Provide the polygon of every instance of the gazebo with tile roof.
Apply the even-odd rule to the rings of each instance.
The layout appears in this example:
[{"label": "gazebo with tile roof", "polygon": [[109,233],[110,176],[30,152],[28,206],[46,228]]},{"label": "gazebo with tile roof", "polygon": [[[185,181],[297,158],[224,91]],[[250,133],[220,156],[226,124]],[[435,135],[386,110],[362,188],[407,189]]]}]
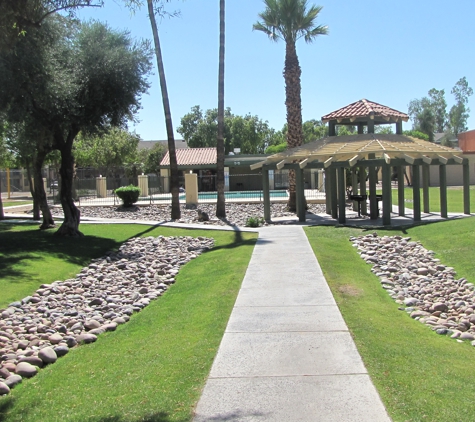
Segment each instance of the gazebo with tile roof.
[{"label": "gazebo with tile roof", "polygon": [[[379,213],[378,202],[382,199],[383,209],[383,225],[390,225],[392,204],[391,168],[396,167],[398,186],[398,211],[400,216],[405,216],[404,191],[404,168],[411,165],[412,175],[414,210],[414,221],[420,221],[421,217],[420,191],[421,183],[420,176],[422,167],[423,211],[429,213],[429,165],[439,165],[441,217],[447,218],[447,196],[446,165],[456,164],[463,165],[464,213],[470,214],[469,195],[469,169],[468,160],[459,156],[459,151],[415,138],[402,135],[402,121],[408,121],[408,115],[380,104],[363,99],[322,117],[322,121],[329,123],[329,136],[319,140],[269,156],[266,160],[251,166],[251,168],[262,168],[264,187],[264,218],[270,221],[270,206],[268,172],[272,169],[292,168],[296,171],[297,185],[297,214],[300,221],[305,221],[305,202],[302,172],[304,168],[322,168],[325,175],[326,211],[341,223],[345,223],[346,185],[345,171],[350,168],[352,175],[352,191],[354,198],[362,200],[363,213],[366,213],[366,197],[369,196],[371,218],[376,219]],[[357,125],[358,135],[336,136],[336,125]],[[374,126],[380,124],[396,124],[396,134],[374,134]],[[382,195],[376,195],[377,175],[377,168],[382,169]],[[366,175],[368,175],[369,195],[367,195]]]}]

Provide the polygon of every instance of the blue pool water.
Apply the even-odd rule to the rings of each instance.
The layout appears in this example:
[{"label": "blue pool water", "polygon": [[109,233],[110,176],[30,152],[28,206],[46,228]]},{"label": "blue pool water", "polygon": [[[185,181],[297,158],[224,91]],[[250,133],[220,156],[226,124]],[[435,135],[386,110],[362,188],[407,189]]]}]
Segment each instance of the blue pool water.
[{"label": "blue pool water", "polygon": [[[226,199],[238,199],[255,198],[259,198],[263,197],[263,191],[228,191],[224,193]],[[270,190],[270,198],[287,198],[288,196],[286,190]],[[217,192],[203,192],[198,194],[198,199],[206,199],[210,200],[213,199],[217,199]],[[179,199],[185,199],[185,194],[181,194]]]}]

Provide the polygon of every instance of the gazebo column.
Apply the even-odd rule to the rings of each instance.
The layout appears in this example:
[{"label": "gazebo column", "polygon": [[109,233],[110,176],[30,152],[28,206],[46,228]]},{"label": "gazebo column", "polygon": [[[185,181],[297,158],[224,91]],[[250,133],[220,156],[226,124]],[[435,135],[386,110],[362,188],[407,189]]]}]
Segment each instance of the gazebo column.
[{"label": "gazebo column", "polygon": [[[366,169],[364,166],[360,166],[359,169],[359,177],[360,191],[360,195],[366,195]],[[361,202],[361,214],[366,216],[367,212],[367,201],[365,200]]]},{"label": "gazebo column", "polygon": [[263,191],[264,213],[264,220],[268,222],[272,221],[271,220],[270,199],[269,178],[269,171],[266,167],[262,169],[262,175]]},{"label": "gazebo column", "polygon": [[364,123],[362,122],[358,122],[357,127],[358,134],[364,134]]},{"label": "gazebo column", "polygon": [[440,209],[441,217],[443,218],[447,218],[448,214],[447,209],[447,185],[446,166],[445,164],[441,164],[440,166],[439,164],[439,170],[440,192]]},{"label": "gazebo column", "polygon": [[378,207],[378,202],[376,196],[376,179],[377,181],[376,167],[373,165],[369,167],[369,186],[370,208],[370,219],[377,219],[379,214]]},{"label": "gazebo column", "polygon": [[422,167],[422,175],[423,197],[423,212],[425,213],[429,213],[430,211],[429,196],[429,187],[430,173],[430,169],[428,164],[423,164]]},{"label": "gazebo column", "polygon": [[303,170],[299,168],[295,169],[296,177],[296,201],[297,215],[300,222],[306,222],[306,217],[305,198],[304,185]]},{"label": "gazebo column", "polygon": [[404,167],[402,166],[397,166],[397,170],[398,192],[398,206],[399,216],[405,217],[405,196],[404,171]]},{"label": "gazebo column", "polygon": [[464,159],[463,164],[463,196],[464,210],[464,214],[470,214],[470,183],[469,164],[467,159]]},{"label": "gazebo column", "polygon": [[[352,167],[351,170],[352,193],[354,195],[358,194],[358,176],[355,167]],[[358,211],[358,203],[357,201],[353,201],[353,211]]]},{"label": "gazebo column", "polygon": [[329,168],[329,173],[331,181],[331,193],[330,191],[331,199],[331,212],[332,218],[337,219],[338,215],[338,209],[337,205],[338,201],[337,186],[337,172],[336,168]]},{"label": "gazebo column", "polygon": [[382,167],[382,192],[383,214],[383,225],[391,225],[391,213],[392,209],[391,200],[392,191],[391,186],[391,166],[385,163]]},{"label": "gazebo column", "polygon": [[413,189],[413,207],[414,221],[421,221],[421,215],[420,192],[420,174],[419,165],[412,165],[412,173],[413,173],[412,177]]},{"label": "gazebo column", "polygon": [[325,197],[326,211],[325,209],[326,214],[330,215],[332,214],[331,193],[331,181],[330,172],[328,169],[324,169],[324,179]]},{"label": "gazebo column", "polygon": [[338,169],[338,221],[341,225],[346,223],[346,198],[345,179],[346,181],[345,174],[345,168],[341,165]]}]

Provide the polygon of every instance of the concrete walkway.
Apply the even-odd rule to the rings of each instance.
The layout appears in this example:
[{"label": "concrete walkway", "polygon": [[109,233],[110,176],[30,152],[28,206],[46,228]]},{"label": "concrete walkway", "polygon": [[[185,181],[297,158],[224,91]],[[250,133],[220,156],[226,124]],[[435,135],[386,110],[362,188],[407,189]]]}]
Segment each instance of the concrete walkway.
[{"label": "concrete walkway", "polygon": [[195,413],[195,422],[212,421],[339,421],[390,421],[386,411],[369,377],[302,228],[298,226],[261,228],[258,240],[213,366]]}]

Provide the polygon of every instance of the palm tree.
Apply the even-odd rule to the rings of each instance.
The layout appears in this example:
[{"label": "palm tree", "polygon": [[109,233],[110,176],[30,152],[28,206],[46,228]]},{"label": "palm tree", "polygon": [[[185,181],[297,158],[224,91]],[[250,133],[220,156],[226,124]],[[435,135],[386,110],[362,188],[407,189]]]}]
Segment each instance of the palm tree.
[{"label": "palm tree", "polygon": [[148,10],[154,39],[155,51],[157,60],[157,64],[162,95],[162,100],[164,109],[168,142],[168,146],[170,163],[170,174],[171,172],[170,182],[172,197],[171,219],[180,219],[181,215],[179,199],[179,183],[178,170],[174,137],[172,121],[169,102],[165,75],[157,26],[155,18],[155,13],[153,5],[153,0],[147,0]]},{"label": "palm tree", "polygon": [[220,35],[219,58],[218,104],[218,114],[217,118],[218,122],[217,145],[217,199],[216,216],[219,218],[226,218],[224,185],[224,104],[224,69],[225,47],[225,0],[220,0]]},{"label": "palm tree", "polygon": [[[261,31],[268,35],[271,40],[276,41],[281,38],[286,44],[286,49],[284,73],[286,96],[287,120],[288,127],[287,138],[288,149],[301,145],[303,141],[301,103],[301,85],[300,81],[301,71],[296,50],[296,41],[302,37],[310,44],[317,36],[328,34],[328,26],[316,25],[316,20],[323,7],[313,5],[309,8],[307,0],[264,0],[266,7],[265,11],[258,16],[261,20],[253,25],[253,29]],[[296,194],[295,171],[289,171],[289,197],[288,208],[292,211],[296,211]]]}]

